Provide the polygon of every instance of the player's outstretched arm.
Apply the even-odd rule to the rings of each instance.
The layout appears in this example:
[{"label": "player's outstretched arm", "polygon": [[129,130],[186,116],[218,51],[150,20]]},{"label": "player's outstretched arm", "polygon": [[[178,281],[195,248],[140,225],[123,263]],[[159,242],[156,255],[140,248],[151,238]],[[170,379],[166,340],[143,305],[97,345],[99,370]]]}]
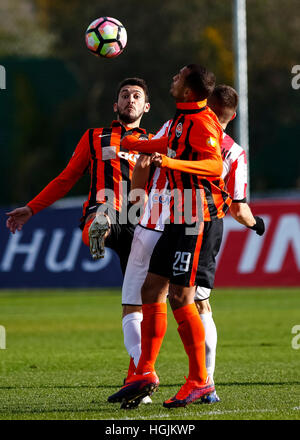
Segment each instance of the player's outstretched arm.
[{"label": "player's outstretched arm", "polygon": [[167,154],[168,138],[167,136],[162,137],[148,140],[139,140],[139,138],[134,135],[129,134],[125,135],[121,141],[121,145],[128,150],[133,151],[137,151],[143,153],[147,153],[158,152],[163,154]]},{"label": "player's outstretched arm", "polygon": [[[214,178],[218,178],[221,176],[223,168],[223,163],[221,159],[218,155],[213,155],[209,158],[198,161],[183,160],[175,159],[170,158],[166,156],[156,155],[154,160],[154,156],[152,156],[152,160],[156,166],[165,167],[171,169],[193,174]],[[159,162],[159,156],[161,156],[160,163]]]},{"label": "player's outstretched arm", "polygon": [[26,206],[18,208],[17,208],[10,212],[6,213],[8,217],[7,222],[6,220],[6,225],[10,232],[15,233],[17,229],[20,232],[24,224],[28,222],[28,220],[32,217],[33,213],[30,207]]}]

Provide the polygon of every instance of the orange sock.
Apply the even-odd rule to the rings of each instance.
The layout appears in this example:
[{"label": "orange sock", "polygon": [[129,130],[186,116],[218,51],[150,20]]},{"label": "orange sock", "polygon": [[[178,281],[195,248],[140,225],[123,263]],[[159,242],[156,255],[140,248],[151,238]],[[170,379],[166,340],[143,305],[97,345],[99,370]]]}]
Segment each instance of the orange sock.
[{"label": "orange sock", "polygon": [[130,378],[131,375],[135,372],[136,368],[135,363],[134,365],[134,360],[131,356],[130,359],[130,361],[128,369],[127,376],[126,380]]},{"label": "orange sock", "polygon": [[205,330],[195,304],[194,303],[182,307],[173,311],[174,316],[178,324],[178,331],[189,359],[189,374],[188,379],[195,380],[202,383],[205,383],[207,376],[207,372],[205,362]]},{"label": "orange sock", "polygon": [[89,228],[94,219],[95,218],[91,218],[85,225],[83,230],[82,233],[82,239],[83,243],[89,247],[89,233],[88,235]]},{"label": "orange sock", "polygon": [[140,374],[151,371],[155,371],[155,364],[167,327],[167,303],[153,303],[151,304],[145,304],[142,306],[143,316],[143,320],[141,323],[141,354],[138,365],[136,369],[136,374]]}]

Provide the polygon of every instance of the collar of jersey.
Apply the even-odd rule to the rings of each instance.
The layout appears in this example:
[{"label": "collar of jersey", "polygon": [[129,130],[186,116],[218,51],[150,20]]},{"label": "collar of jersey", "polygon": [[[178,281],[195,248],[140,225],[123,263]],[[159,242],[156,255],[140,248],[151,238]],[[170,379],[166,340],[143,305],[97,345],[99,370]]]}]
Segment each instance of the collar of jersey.
[{"label": "collar of jersey", "polygon": [[207,99],[200,101],[186,102],[182,102],[176,103],[176,108],[179,110],[199,110],[204,108],[207,104]]},{"label": "collar of jersey", "polygon": [[146,133],[146,130],[142,128],[138,127],[131,129],[123,124],[118,120],[113,120],[111,124],[111,127],[122,127],[126,129],[126,130],[130,130],[139,132]]}]

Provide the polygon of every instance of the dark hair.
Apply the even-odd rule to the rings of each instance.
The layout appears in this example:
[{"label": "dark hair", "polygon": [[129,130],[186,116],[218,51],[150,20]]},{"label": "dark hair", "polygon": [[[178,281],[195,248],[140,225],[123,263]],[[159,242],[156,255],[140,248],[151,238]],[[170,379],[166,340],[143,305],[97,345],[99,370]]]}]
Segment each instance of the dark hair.
[{"label": "dark hair", "polygon": [[238,105],[238,95],[235,89],[227,85],[222,84],[217,86],[216,86],[214,90],[208,100],[208,104],[217,116],[220,121],[221,122],[225,123],[229,121],[236,110]]},{"label": "dark hair", "polygon": [[118,99],[120,91],[123,87],[127,85],[131,85],[133,86],[135,85],[140,87],[143,89],[145,96],[145,101],[148,102],[149,102],[149,92],[148,87],[144,79],[138,78],[132,77],[134,78],[127,78],[123,80],[123,81],[119,83],[117,91],[117,99]]},{"label": "dark hair", "polygon": [[216,79],[214,73],[210,72],[205,68],[199,65],[195,64],[190,64],[186,66],[189,70],[185,78],[185,82],[186,86],[190,88],[194,92],[196,100],[203,100],[209,97],[214,89]]}]

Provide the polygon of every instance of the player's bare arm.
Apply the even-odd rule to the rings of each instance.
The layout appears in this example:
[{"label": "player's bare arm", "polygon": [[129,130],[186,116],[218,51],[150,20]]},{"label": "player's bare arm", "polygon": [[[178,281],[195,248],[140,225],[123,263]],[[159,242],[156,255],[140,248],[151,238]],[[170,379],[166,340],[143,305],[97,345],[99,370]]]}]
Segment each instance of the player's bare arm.
[{"label": "player's bare arm", "polygon": [[248,204],[246,203],[232,203],[230,208],[230,212],[233,218],[236,220],[240,223],[247,227],[251,227],[255,225],[256,222],[254,217]]},{"label": "player's bare arm", "polygon": [[254,230],[259,235],[263,235],[265,231],[265,227],[263,219],[257,216],[253,216],[251,209],[247,203],[232,203],[230,208],[230,212],[234,219],[245,226],[249,228]]},{"label": "player's bare arm", "polygon": [[140,155],[136,163],[132,173],[131,184],[131,191],[137,189],[144,189],[148,181],[150,169],[150,156],[144,155]]},{"label": "player's bare arm", "polygon": [[134,204],[138,203],[141,204],[145,204],[147,196],[145,190],[149,178],[150,170],[151,161],[150,163],[150,157],[146,155],[140,155],[136,163],[132,173],[131,181],[130,202]]}]

